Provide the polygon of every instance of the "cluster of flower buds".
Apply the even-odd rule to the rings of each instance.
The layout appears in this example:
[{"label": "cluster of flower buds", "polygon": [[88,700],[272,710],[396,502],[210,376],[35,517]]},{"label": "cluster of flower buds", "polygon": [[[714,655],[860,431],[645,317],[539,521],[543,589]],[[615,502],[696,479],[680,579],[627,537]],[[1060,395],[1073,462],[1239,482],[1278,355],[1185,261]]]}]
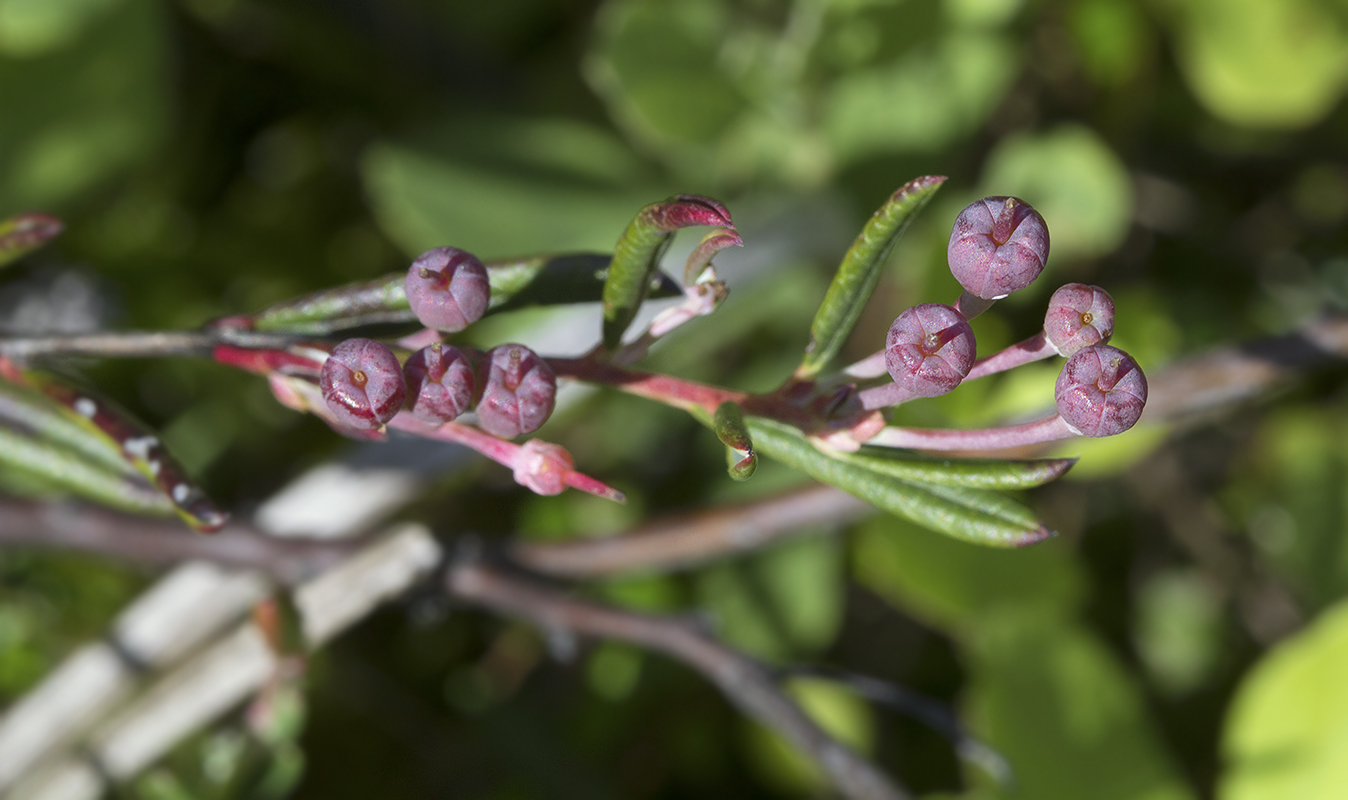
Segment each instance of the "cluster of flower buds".
[{"label": "cluster of flower buds", "polygon": [[[555,405],[556,379],[551,367],[534,352],[518,343],[499,346],[480,357],[476,370],[465,352],[437,341],[409,355],[402,364],[389,347],[371,339],[353,337],[335,346],[320,373],[321,395],[337,421],[354,429],[368,430],[382,427],[404,408],[421,421],[434,425],[451,422],[475,406],[481,429],[505,440],[533,432],[549,418]],[[427,328],[453,333],[464,329],[483,316],[490,298],[488,275],[483,263],[470,253],[448,246],[424,252],[410,267],[405,282],[406,297],[415,316]]]},{"label": "cluster of flower buds", "polygon": [[1147,393],[1146,379],[1135,361],[1125,352],[1106,344],[1113,333],[1114,303],[1109,294],[1099,287],[1071,283],[1060,288],[1051,297],[1042,332],[995,355],[975,361],[975,338],[968,321],[996,301],[1030,285],[1044,269],[1049,253],[1049,233],[1042,216],[1024,201],[1013,197],[990,197],[974,202],[958,214],[947,249],[949,267],[964,291],[954,305],[924,303],[903,311],[889,328],[883,362],[894,384],[867,389],[858,396],[867,409],[891,405],[917,397],[933,397],[948,393],[961,383],[1051,355],[1068,357],[1058,380],[1055,395],[1059,415],[1070,433],[1095,437],[1114,435],[1130,428],[1140,417]]}]

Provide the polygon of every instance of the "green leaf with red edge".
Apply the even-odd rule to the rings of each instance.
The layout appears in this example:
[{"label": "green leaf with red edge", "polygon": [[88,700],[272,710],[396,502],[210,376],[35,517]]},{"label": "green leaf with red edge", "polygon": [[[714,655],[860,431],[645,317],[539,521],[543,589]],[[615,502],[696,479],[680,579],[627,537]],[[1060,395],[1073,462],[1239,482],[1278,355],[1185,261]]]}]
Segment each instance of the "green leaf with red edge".
[{"label": "green leaf with red edge", "polygon": [[882,269],[893,247],[912,221],[946,180],[945,176],[925,176],[913,180],[898,189],[872,216],[845,255],[811,325],[809,342],[795,378],[811,381],[837,355],[856,324],[879,279]]},{"label": "green leaf with red edge", "polygon": [[639,211],[617,242],[602,292],[603,312],[603,344],[610,349],[616,348],[648,295],[652,279],[657,275],[660,258],[672,240],[673,231],[698,225],[734,229],[729,212],[717,201],[694,195],[678,195],[665,201],[648,205]]},{"label": "green leaf with red edge", "polygon": [[731,478],[737,481],[747,481],[756,471],[758,460],[740,406],[732,401],[726,401],[717,408],[713,417],[713,427],[718,437],[726,447],[728,471]]},{"label": "green leaf with red edge", "polygon": [[758,451],[814,478],[837,487],[886,511],[952,537],[976,544],[998,547],[1016,547],[1035,543],[1053,535],[1028,508],[1007,497],[980,489],[912,483],[847,459],[846,454],[825,452],[814,445],[796,429],[767,419],[752,416],[747,418],[747,426]]},{"label": "green leaf with red edge", "polygon": [[[197,531],[212,532],[223,526],[229,516],[212,503],[198,486],[194,484],[152,431],[110,401],[84,389],[77,389],[53,375],[32,371],[18,371],[6,364],[6,379],[16,379],[51,403],[54,410],[92,437],[99,437],[139,473],[147,483],[160,493],[187,524]],[[106,464],[105,460],[89,459],[91,463]]]},{"label": "green leaf with red edge", "polygon": [[[337,286],[275,304],[255,314],[227,318],[216,323],[264,331],[282,331],[313,335],[321,335],[369,324],[415,322],[404,292],[405,273],[399,272],[373,280]],[[555,305],[600,301],[611,257],[605,254],[576,253],[561,255],[540,255],[524,258],[486,262],[491,289],[488,314],[532,306]],[[682,294],[678,284],[661,272],[652,276],[649,292],[654,297],[671,297]]]}]

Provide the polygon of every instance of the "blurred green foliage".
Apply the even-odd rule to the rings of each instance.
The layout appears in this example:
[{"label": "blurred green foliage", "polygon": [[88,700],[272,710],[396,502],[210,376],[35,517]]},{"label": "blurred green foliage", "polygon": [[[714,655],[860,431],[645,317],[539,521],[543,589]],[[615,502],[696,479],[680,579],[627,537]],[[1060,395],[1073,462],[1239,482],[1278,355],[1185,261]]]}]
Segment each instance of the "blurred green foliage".
[{"label": "blurred green foliage", "polygon": [[[31,209],[63,217],[69,230],[57,243],[7,269],[0,306],[13,319],[58,319],[55,275],[76,275],[102,299],[84,326],[185,327],[326,286],[395,271],[423,248],[451,243],[491,257],[611,246],[637,208],[679,191],[726,201],[746,238],[745,253],[722,258],[732,297],[651,357],[651,367],[751,390],[771,387],[796,365],[833,267],[869,213],[900,184],[922,173],[951,176],[897,250],[842,359],[873,353],[898,309],[957,295],[942,254],[953,214],[981,194],[1019,194],[1045,213],[1055,248],[1044,278],[976,322],[981,351],[1009,344],[1037,331],[1047,294],[1067,280],[1105,285],[1117,298],[1119,343],[1153,374],[1184,355],[1286,329],[1348,303],[1348,107],[1348,5],[1330,0],[905,0],[594,0],[467,3],[438,0],[0,0],[0,218]],[[1335,798],[1343,791],[1348,571],[1348,397],[1341,368],[1318,375],[1271,401],[1061,450],[1085,458],[1068,478],[1027,498],[1062,536],[1024,551],[985,551],[885,517],[686,574],[605,581],[592,594],[633,608],[707,612],[727,639],[769,662],[821,662],[901,684],[957,709],[965,726],[1007,757],[1017,780],[1000,786],[921,724],[813,681],[794,687],[813,714],[923,795],[947,798]],[[316,659],[307,690],[311,723],[293,746],[247,739],[235,718],[191,741],[126,791],[138,798],[259,796],[325,797],[816,797],[820,777],[681,666],[610,644],[555,664],[535,631],[475,614],[438,615],[411,600],[370,620]],[[623,510],[583,497],[533,498],[487,466],[442,483],[414,509],[446,531],[556,538],[614,533],[644,517],[763,496],[800,480],[768,459],[745,485],[725,478],[722,445],[683,414],[599,392],[543,432],[632,498]],[[166,442],[226,506],[244,510],[343,445],[318,423],[278,408],[261,382],[206,363],[68,364],[163,432]],[[146,583],[146,572],[61,554],[0,550],[0,705],[19,697]],[[977,425],[1046,409],[1054,371],[1029,368],[899,410],[901,423]],[[490,323],[523,331],[545,316]]]}]

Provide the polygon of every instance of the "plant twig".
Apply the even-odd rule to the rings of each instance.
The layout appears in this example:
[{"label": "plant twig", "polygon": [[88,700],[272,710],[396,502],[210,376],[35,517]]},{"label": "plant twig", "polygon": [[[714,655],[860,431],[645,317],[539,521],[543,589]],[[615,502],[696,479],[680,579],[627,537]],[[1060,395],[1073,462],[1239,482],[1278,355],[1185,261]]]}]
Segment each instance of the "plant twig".
[{"label": "plant twig", "polygon": [[832,486],[814,485],[755,502],[657,520],[619,536],[545,543],[517,542],[506,550],[512,561],[537,572],[560,578],[586,579],[638,572],[661,572],[690,567],[728,555],[754,550],[797,534],[813,525],[842,524],[876,512],[872,506]]},{"label": "plant twig", "polygon": [[658,652],[683,662],[704,674],[741,710],[780,735],[813,759],[843,796],[860,800],[898,800],[909,797],[873,765],[828,735],[785,694],[761,665],[720,643],[680,619],[628,612],[569,597],[565,593],[505,574],[474,559],[460,559],[448,571],[447,586],[452,595],[497,612],[522,617],[546,629],[579,635],[620,640]]}]

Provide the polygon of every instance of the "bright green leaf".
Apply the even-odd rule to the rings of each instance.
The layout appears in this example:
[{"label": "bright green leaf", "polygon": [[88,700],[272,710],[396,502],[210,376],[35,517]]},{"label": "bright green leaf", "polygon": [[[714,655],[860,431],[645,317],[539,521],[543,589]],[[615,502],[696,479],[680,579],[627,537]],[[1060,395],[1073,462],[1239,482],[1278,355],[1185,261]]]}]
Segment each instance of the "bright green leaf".
[{"label": "bright green leaf", "polygon": [[840,458],[878,472],[910,482],[939,485],[1000,490],[1033,488],[1055,480],[1071,468],[1077,459],[1044,459],[1020,461],[988,459],[956,459],[927,456],[880,447],[864,447],[856,453],[840,454]]},{"label": "bright green leaf", "polygon": [[809,344],[796,376],[806,380],[814,378],[839,352],[858,320],[877,283],[889,254],[912,220],[947,179],[942,176],[927,176],[912,180],[897,190],[872,216],[845,255],[811,325]]},{"label": "bright green leaf", "polygon": [[1219,796],[1223,800],[1251,800],[1267,798],[1296,798],[1300,800],[1338,800],[1348,785],[1348,686],[1343,677],[1348,674],[1348,602],[1341,602],[1325,611],[1310,627],[1276,647],[1245,679],[1232,706],[1223,739],[1223,752],[1229,768],[1221,780]]}]

